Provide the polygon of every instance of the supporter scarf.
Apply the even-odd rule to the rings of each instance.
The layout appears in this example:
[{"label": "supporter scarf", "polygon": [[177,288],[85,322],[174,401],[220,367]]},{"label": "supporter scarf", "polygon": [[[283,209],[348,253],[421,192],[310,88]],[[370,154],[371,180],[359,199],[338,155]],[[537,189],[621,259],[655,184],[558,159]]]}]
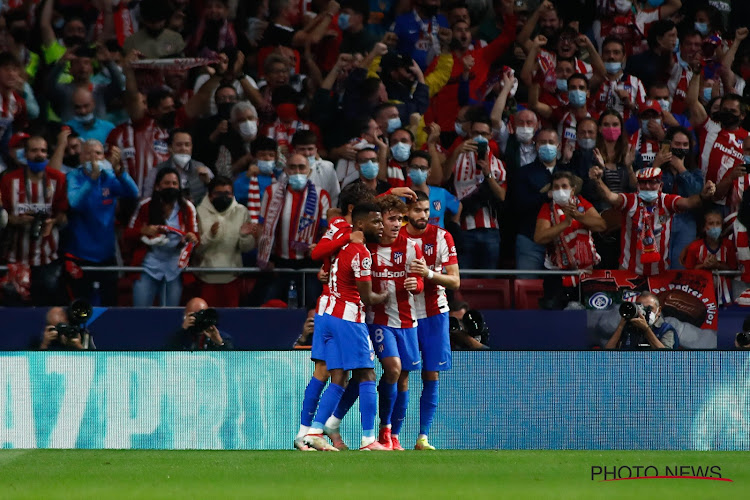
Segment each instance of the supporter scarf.
[{"label": "supporter scarf", "polygon": [[[479,185],[484,181],[484,175],[476,162],[476,153],[463,153],[458,157],[454,179],[454,186],[457,198],[461,200],[475,193],[479,189]],[[490,153],[489,158],[491,173],[500,172],[501,174],[498,180],[501,183],[505,181],[505,170],[500,160]]]},{"label": "supporter scarf", "polygon": [[257,176],[253,176],[249,178],[248,196],[247,207],[250,217],[250,222],[254,224],[258,224],[260,215],[261,203],[261,196],[259,184]]},{"label": "supporter scarf", "polygon": [[[551,256],[552,263],[560,269],[573,270],[590,270],[602,260],[596,252],[591,232],[581,224],[574,222],[564,230],[553,242],[554,251]],[[553,226],[559,223],[563,220],[564,213],[558,205],[551,201],[549,205],[551,216],[551,222]],[[564,286],[575,286],[578,280],[575,276],[563,276]],[[572,201],[578,207],[582,207],[578,198],[574,197]]]},{"label": "supporter scarf", "polygon": [[[654,228],[655,213],[657,212],[660,200],[652,207],[645,207],[641,201],[642,208],[640,215],[639,225],[640,229],[638,242],[636,248],[641,251],[640,258],[641,264],[652,264],[660,261],[661,257],[656,247]],[[651,208],[651,211],[647,210]]]},{"label": "supporter scarf", "polygon": [[284,125],[278,118],[272,126],[269,137],[275,140],[279,146],[290,146],[292,137],[297,130],[308,130],[310,126],[298,120],[293,120],[289,126]]},{"label": "supporter scarf", "polygon": [[[184,238],[186,232],[174,227],[163,225],[165,226],[159,226],[161,232],[156,236],[150,238],[144,235],[140,238],[142,242],[150,246],[159,246],[167,244],[168,240],[166,233],[174,233],[179,235]],[[192,252],[196,245],[195,243],[189,242],[185,242],[182,247],[178,263],[178,267],[182,269],[186,268],[190,260]]]}]

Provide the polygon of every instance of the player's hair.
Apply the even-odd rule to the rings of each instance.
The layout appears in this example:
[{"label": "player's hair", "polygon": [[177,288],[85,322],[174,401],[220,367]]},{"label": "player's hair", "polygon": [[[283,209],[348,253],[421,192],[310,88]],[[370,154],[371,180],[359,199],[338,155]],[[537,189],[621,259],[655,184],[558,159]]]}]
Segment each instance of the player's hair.
[{"label": "player's hair", "polygon": [[410,201],[408,204],[410,206],[416,203],[425,201],[429,202],[429,196],[424,192],[419,190],[415,191],[415,192],[417,196],[415,200]]},{"label": "player's hair", "polygon": [[359,162],[359,158],[361,153],[371,151],[371,152],[375,152],[377,155],[377,151],[373,148],[369,147],[358,150],[355,154],[355,160],[358,164]]},{"label": "player's hair", "polygon": [[376,199],[375,203],[379,206],[382,214],[389,212],[397,212],[403,215],[407,212],[407,207],[405,203],[398,197],[394,195],[389,195],[385,196],[382,196]]},{"label": "player's hair", "polygon": [[208,192],[211,193],[217,187],[227,186],[228,185],[233,187],[233,181],[229,178],[225,176],[219,175],[213,178],[210,182],[208,186]]},{"label": "player's hair", "polygon": [[425,151],[417,150],[416,151],[412,151],[408,161],[411,165],[411,161],[416,158],[420,158],[426,160],[428,164],[429,167],[431,163],[431,157],[429,153]]},{"label": "player's hair", "polygon": [[354,206],[352,213],[352,223],[363,219],[367,217],[371,212],[380,213],[380,207],[376,203],[372,202],[367,202],[363,203],[360,203]]},{"label": "player's hair", "polygon": [[311,130],[297,130],[294,134],[292,138],[292,147],[300,146],[313,145],[317,144],[317,137],[315,133]]},{"label": "player's hair", "polygon": [[652,298],[653,298],[657,305],[657,307],[660,307],[660,302],[657,295],[649,291],[644,291],[639,294],[638,299],[651,297]]},{"label": "player's hair", "polygon": [[187,134],[191,139],[192,141],[192,136],[189,130],[182,128],[177,128],[173,130],[172,130],[167,140],[168,147],[169,145],[170,147],[173,143],[174,139],[177,134]]},{"label": "player's hair", "polygon": [[261,151],[271,151],[276,152],[278,147],[276,141],[266,136],[258,136],[251,144],[251,152],[255,157]]},{"label": "player's hair", "polygon": [[396,129],[388,135],[390,139],[396,132],[403,131],[407,132],[412,142],[412,145],[415,141],[415,138],[413,132],[405,127],[401,127]]},{"label": "player's hair", "polygon": [[375,199],[375,192],[369,188],[364,183],[356,182],[348,185],[344,188],[342,190],[339,197],[339,206],[344,216],[349,214],[349,206],[353,207],[360,203],[372,203]]},{"label": "player's hair", "polygon": [[567,81],[569,86],[570,86],[572,80],[577,80],[575,79],[581,80],[584,82],[586,89],[589,89],[589,83],[587,78],[584,74],[577,72],[575,73],[569,77]]}]

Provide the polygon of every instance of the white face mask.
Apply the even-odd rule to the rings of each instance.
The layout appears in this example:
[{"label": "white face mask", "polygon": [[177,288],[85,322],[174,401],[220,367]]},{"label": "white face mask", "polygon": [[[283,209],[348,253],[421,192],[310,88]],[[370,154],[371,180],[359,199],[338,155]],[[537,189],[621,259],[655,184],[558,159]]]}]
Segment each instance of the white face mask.
[{"label": "white face mask", "polygon": [[246,139],[251,138],[255,138],[257,134],[257,121],[250,120],[246,120],[239,123],[239,131],[242,136]]},{"label": "white face mask", "polygon": [[526,144],[531,142],[533,138],[534,134],[534,127],[516,127],[516,136],[519,141]]},{"label": "white face mask", "polygon": [[559,205],[565,205],[569,203],[571,197],[572,189],[558,189],[552,191],[552,197],[554,202]]},{"label": "white face mask", "polygon": [[184,167],[191,159],[191,155],[187,154],[173,154],[173,159],[175,163],[176,164],[181,167]]}]

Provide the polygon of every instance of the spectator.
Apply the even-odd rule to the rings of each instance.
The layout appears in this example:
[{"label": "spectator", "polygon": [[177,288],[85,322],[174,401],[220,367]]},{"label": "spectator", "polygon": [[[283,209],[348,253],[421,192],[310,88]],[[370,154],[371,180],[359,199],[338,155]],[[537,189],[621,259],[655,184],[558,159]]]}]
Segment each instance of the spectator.
[{"label": "spectator", "polygon": [[94,139],[89,139],[83,146],[81,154],[81,166],[67,173],[67,193],[70,207],[67,243],[65,247],[65,264],[69,285],[74,296],[91,301],[96,281],[99,285],[102,306],[117,306],[117,273],[82,271],[81,267],[86,266],[97,267],[118,265],[115,229],[115,214],[118,198],[138,198],[138,191],[136,185],[125,169],[120,158],[120,151],[115,147],[110,148],[109,158],[105,159],[102,143]]},{"label": "spectator", "polygon": [[38,345],[38,350],[95,350],[94,339],[86,329],[82,335],[79,331],[64,327],[70,327],[70,321],[68,312],[66,308],[56,306],[50,308],[45,317],[46,325],[41,340]]},{"label": "spectator", "polygon": [[324,190],[330,195],[332,206],[338,206],[338,200],[340,192],[340,188],[334,167],[332,162],[321,159],[316,145],[317,139],[315,133],[310,130],[299,130],[293,135],[291,144],[295,153],[300,154],[306,157],[311,168],[310,180],[319,188]]},{"label": "spectator", "polygon": [[[737,250],[731,239],[722,235],[722,229],[723,219],[720,212],[716,210],[709,210],[704,216],[704,222],[701,232],[703,236],[692,242],[683,252],[681,256],[685,269],[703,269],[711,271],[718,270],[737,270]],[[725,305],[730,304],[732,300],[728,281],[725,276],[719,276],[715,278],[718,305]]]},{"label": "spectator", "polygon": [[663,114],[662,109],[658,101],[649,99],[640,104],[638,116],[640,123],[639,129],[631,135],[630,144],[636,151],[635,169],[651,167],[656,155],[659,150],[661,141],[664,140],[666,131],[663,122]]},{"label": "spectator", "polygon": [[316,143],[321,146],[320,137],[320,131],[314,123],[299,119],[297,112],[297,104],[299,100],[299,95],[289,86],[277,88],[274,92],[272,100],[276,113],[277,117],[275,121],[264,128],[262,133],[277,142],[281,153],[285,157],[289,155],[291,151],[290,147],[292,138],[295,132],[299,130],[312,130],[316,137]]},{"label": "spectator", "polygon": [[249,163],[246,173],[239,174],[234,183],[234,194],[236,199],[241,205],[246,206],[250,214],[250,222],[259,223],[262,198],[266,192],[266,188],[276,181],[284,171],[277,161],[277,143],[273,140],[263,136],[252,141]]},{"label": "spectator", "polygon": [[196,320],[200,315],[200,311],[214,311],[209,309],[207,302],[203,298],[197,297],[188,301],[184,310],[183,321],[181,327],[175,334],[167,346],[168,350],[230,350],[234,349],[232,338],[229,334],[220,331],[216,325],[210,326],[200,331],[200,324],[196,325]]},{"label": "spectator", "polygon": [[382,70],[380,75],[387,94],[392,102],[396,103],[402,123],[408,122],[410,117],[413,113],[423,114],[428,110],[430,90],[426,84],[423,72],[415,61],[397,53],[390,52],[383,56],[380,63]]},{"label": "spectator", "polygon": [[[352,182],[359,178],[359,172],[355,159],[358,151],[365,148],[373,148],[379,140],[384,143],[383,132],[377,122],[372,118],[361,119],[356,129],[358,134],[355,138],[338,147],[334,148],[330,151],[332,158],[339,158],[336,167],[337,177],[342,189]],[[383,152],[385,158],[386,151]]]},{"label": "spectator", "polygon": [[389,134],[390,156],[387,167],[386,174],[386,180],[391,187],[402,187],[407,185],[408,174],[407,171],[408,163],[414,144],[414,136],[411,131],[405,128],[399,128]]},{"label": "spectator", "polygon": [[[537,151],[534,142],[534,138],[540,126],[537,115],[531,110],[525,109],[515,112],[514,119],[507,124],[497,117],[493,125],[493,131],[497,129],[496,136],[501,150],[504,155],[509,175],[514,174],[523,166],[532,163],[536,160]],[[499,131],[497,126],[495,124],[499,125]]]},{"label": "spectator", "polygon": [[440,0],[417,0],[412,11],[404,13],[397,17],[392,30],[398,38],[397,45],[397,51],[409,60],[414,59],[420,68],[424,71],[430,63],[440,52],[440,45],[438,34],[439,28],[449,28],[448,21],[443,15],[438,13],[440,6]]},{"label": "spectator", "polygon": [[192,138],[189,132],[183,129],[174,129],[167,140],[171,155],[170,159],[151,169],[147,177],[142,195],[143,198],[151,197],[155,186],[155,180],[158,173],[162,168],[169,167],[178,170],[181,174],[180,178],[182,183],[181,188],[185,197],[194,204],[200,204],[207,193],[207,186],[214,177],[213,172],[204,164],[192,158],[193,148]]},{"label": "spectator", "polygon": [[18,85],[21,81],[21,65],[14,55],[8,52],[0,52],[0,103],[3,105],[0,109],[0,144],[5,144],[14,133],[23,131],[26,127],[27,123],[27,115],[25,101],[17,91]]},{"label": "spectator", "polygon": [[52,65],[62,57],[68,50],[72,51],[86,43],[87,31],[84,21],[78,15],[67,16],[63,18],[62,35],[61,40],[58,39],[52,24],[55,0],[44,0],[44,4],[41,10],[39,21],[41,36],[41,47],[45,65]]},{"label": "spectator", "polygon": [[137,32],[126,39],[123,47],[125,52],[129,53],[134,50],[141,53],[145,57],[150,59],[173,57],[180,55],[185,48],[185,42],[180,34],[166,27],[166,23],[171,13],[169,4],[165,2],[147,2],[140,4],[140,28]]},{"label": "spectator", "polygon": [[374,191],[379,195],[385,193],[391,189],[390,183],[378,178],[378,173],[380,170],[378,163],[378,152],[373,148],[368,147],[357,151],[355,157],[356,168],[359,173],[359,178],[353,183],[362,183],[370,189]]},{"label": "spectator", "polygon": [[[199,230],[201,235],[201,244],[197,248],[196,256],[201,268],[229,267],[242,267],[242,253],[248,252],[255,247],[255,237],[257,233],[257,224],[250,223],[250,215],[246,208],[235,201],[231,179],[219,175],[210,182],[208,197],[204,198],[197,209]],[[201,296],[220,307],[238,307],[240,300],[240,281],[235,274],[197,274],[198,278],[201,282]]]},{"label": "spectator", "polygon": [[200,96],[201,114],[215,115],[219,112],[215,94],[218,88],[230,86],[235,90],[238,102],[250,100],[256,105],[263,104],[263,99],[258,89],[258,85],[254,79],[244,73],[245,55],[240,51],[232,49],[224,51],[218,55],[219,63],[206,68],[206,73],[197,77],[193,89],[194,95]]},{"label": "spectator", "polygon": [[414,191],[421,191],[429,196],[430,204],[430,214],[428,223],[446,229],[445,213],[450,213],[450,217],[449,221],[457,225],[460,223],[461,206],[457,198],[452,194],[446,190],[440,187],[427,185],[427,179],[430,174],[431,166],[431,158],[429,154],[423,151],[414,151],[409,158],[409,164],[408,175],[411,182],[411,186]]},{"label": "spectator", "polygon": [[65,149],[61,169],[66,175],[71,170],[76,168],[81,164],[80,157],[82,150],[83,142],[80,136],[70,129],[69,133],[65,139]]},{"label": "spectator", "polygon": [[468,332],[463,320],[470,309],[469,303],[465,302],[453,301],[449,303],[450,310],[449,315],[450,334],[451,350],[489,350],[489,347],[481,342],[477,337],[473,336]]},{"label": "spectator", "polygon": [[186,51],[189,55],[210,56],[237,46],[238,40],[233,25],[228,20],[229,11],[228,0],[207,0],[203,5],[203,10],[194,33],[188,42]]},{"label": "spectator", "polygon": [[624,73],[626,57],[624,43],[618,38],[607,38],[602,44],[602,56],[607,74],[605,79],[594,99],[594,105],[597,112],[602,113],[608,109],[616,110],[626,121],[633,112],[637,112],[639,106],[645,99],[645,90],[641,81],[634,76]]},{"label": "spectator", "polygon": [[340,53],[353,54],[359,53],[364,55],[371,51],[373,47],[378,40],[377,36],[365,29],[365,22],[368,18],[369,14],[369,7],[366,0],[350,0],[342,2],[342,8],[338,18],[338,26],[342,31],[342,40],[339,49]]},{"label": "spectator", "polygon": [[98,118],[94,112],[95,107],[94,96],[87,88],[79,87],[73,91],[71,98],[74,113],[71,119],[65,123],[84,141],[91,139],[95,140],[101,143],[105,142],[109,134],[116,127],[111,122]]},{"label": "spectator", "polygon": [[[669,20],[659,20],[652,24],[648,32],[648,50],[629,59],[627,66],[627,72],[640,79],[646,88],[659,81],[666,81],[677,61],[673,54],[678,42],[678,36],[676,24]],[[675,0],[679,4],[681,0]]]},{"label": "spectator", "polygon": [[160,306],[173,307],[179,305],[182,289],[181,272],[188,262],[193,248],[198,242],[198,230],[195,207],[191,202],[183,199],[179,172],[171,167],[164,167],[157,173],[153,195],[141,202],[125,233],[125,237],[132,243],[138,244],[131,265],[144,267],[133,287],[133,306],[138,307],[151,307],[158,296]]},{"label": "spectator", "polygon": [[[198,159],[206,164],[213,165],[217,174],[230,176],[233,163],[236,159],[231,152],[239,153],[230,143],[236,138],[237,132],[229,127],[232,109],[238,102],[238,93],[232,85],[223,84],[214,92],[214,97],[217,113],[202,118],[196,123],[192,134],[196,139],[196,150],[199,155]],[[243,150],[239,155],[246,154]]]}]

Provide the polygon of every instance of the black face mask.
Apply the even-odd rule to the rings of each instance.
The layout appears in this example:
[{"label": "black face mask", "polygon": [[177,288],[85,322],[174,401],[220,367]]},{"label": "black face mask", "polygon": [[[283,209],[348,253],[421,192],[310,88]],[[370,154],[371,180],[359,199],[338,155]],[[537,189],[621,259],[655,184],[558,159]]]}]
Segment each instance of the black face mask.
[{"label": "black face mask", "polygon": [[71,36],[63,38],[63,41],[66,47],[69,48],[77,46],[82,45],[86,42],[84,37],[76,36]]},{"label": "black face mask", "polygon": [[73,155],[68,155],[64,156],[63,160],[63,164],[69,167],[75,167],[79,165],[80,165],[80,156],[79,154],[75,154]]},{"label": "black face mask", "polygon": [[671,153],[676,157],[680,159],[683,159],[689,154],[690,150],[686,148],[671,148]]},{"label": "black face mask", "polygon": [[223,103],[217,104],[217,116],[224,120],[229,120],[231,115],[231,111],[236,103],[227,102]]},{"label": "black face mask", "polygon": [[159,191],[161,199],[165,202],[170,203],[176,202],[180,194],[180,190],[176,188],[166,188]]},{"label": "black face mask", "polygon": [[175,127],[176,112],[172,111],[165,114],[158,118],[157,121],[162,128],[171,130]]},{"label": "black face mask", "polygon": [[233,197],[229,195],[220,195],[212,200],[212,203],[218,212],[223,212],[228,209],[231,204],[233,200]]},{"label": "black face mask", "polygon": [[28,43],[30,32],[29,28],[23,27],[15,27],[10,30],[10,36],[14,39],[15,43],[24,45]]},{"label": "black face mask", "polygon": [[716,121],[720,123],[724,128],[730,128],[738,125],[740,121],[740,117],[728,111],[722,110],[715,112],[712,118]]}]

